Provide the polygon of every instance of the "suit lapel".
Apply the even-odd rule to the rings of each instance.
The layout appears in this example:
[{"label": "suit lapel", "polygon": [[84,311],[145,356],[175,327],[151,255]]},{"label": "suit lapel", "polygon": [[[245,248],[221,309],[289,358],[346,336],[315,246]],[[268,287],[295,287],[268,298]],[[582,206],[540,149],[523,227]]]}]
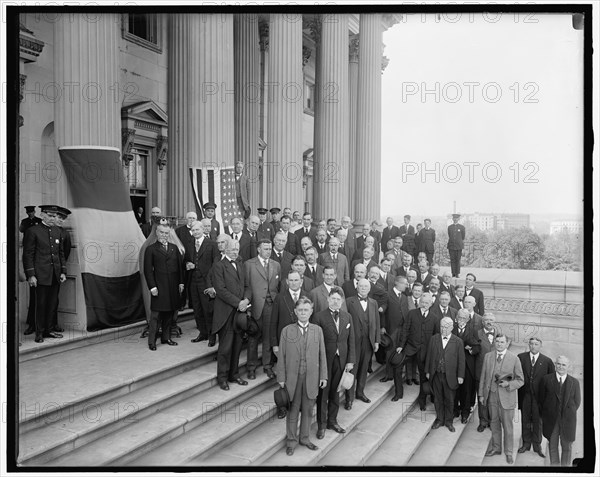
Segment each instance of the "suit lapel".
[{"label": "suit lapel", "polygon": [[266,274],[266,271],[263,266],[259,258],[256,258],[255,266],[260,275],[268,281],[269,279]]}]

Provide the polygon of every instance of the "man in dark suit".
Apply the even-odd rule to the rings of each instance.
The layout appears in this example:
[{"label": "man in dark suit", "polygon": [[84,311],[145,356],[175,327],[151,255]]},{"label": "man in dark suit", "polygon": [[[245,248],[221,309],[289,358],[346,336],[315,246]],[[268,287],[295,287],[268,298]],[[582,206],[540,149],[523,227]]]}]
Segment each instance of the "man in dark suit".
[{"label": "man in dark suit", "polygon": [[323,266],[318,264],[317,261],[318,256],[317,251],[314,247],[309,247],[305,252],[306,264],[306,268],[304,273],[305,277],[309,278],[314,282],[314,286],[317,287],[323,283]]},{"label": "man in dark suit", "polygon": [[440,291],[447,291],[451,294],[450,295],[452,299],[454,296],[455,285],[452,282],[452,278],[451,273],[447,270],[445,270],[442,275],[440,282]]},{"label": "man in dark suit", "polygon": [[271,315],[271,329],[270,333],[272,350],[277,354],[277,349],[275,349],[278,345],[282,330],[288,325],[294,323],[296,316],[294,313],[295,305],[300,297],[307,297],[306,293],[301,289],[303,280],[302,275],[296,271],[293,270],[288,273],[286,280],[286,290],[281,291],[274,300]]},{"label": "man in dark suit", "polygon": [[348,231],[344,229],[338,229],[336,233],[336,237],[340,243],[339,252],[343,254],[351,259],[354,255],[355,251],[355,247],[354,240],[348,237]]},{"label": "man in dark suit", "polygon": [[244,162],[238,161],[235,166],[235,175],[236,197],[237,203],[240,211],[244,212],[244,219],[248,218],[251,212],[249,192],[250,193],[249,179],[244,173]]},{"label": "man in dark suit", "polygon": [[24,233],[30,227],[38,224],[42,222],[40,218],[35,215],[35,206],[26,206],[25,209],[27,214],[26,218],[22,219],[19,226],[19,232]]},{"label": "man in dark suit", "polygon": [[312,225],[312,215],[308,212],[304,212],[302,219],[302,227],[295,230],[294,234],[298,237],[299,242],[303,237],[309,237],[313,243],[316,241],[317,232],[317,228]]},{"label": "man in dark suit", "polygon": [[474,312],[475,304],[475,298],[471,296],[468,296],[463,299],[464,308],[469,312],[470,319],[475,329],[480,329],[483,327],[482,316]]},{"label": "man in dark suit", "polygon": [[296,235],[290,231],[291,220],[288,216],[283,216],[280,222],[281,229],[286,236],[287,240],[286,244],[285,249],[289,252],[294,256],[298,255],[301,252],[300,241],[297,235]]},{"label": "man in dark suit", "polygon": [[[464,286],[459,284],[454,289],[454,295],[451,299],[450,306],[458,310],[465,308],[463,298],[464,300]],[[441,286],[440,284],[440,288],[442,288]]]},{"label": "man in dark suit", "polygon": [[383,229],[382,234],[382,248],[386,248],[389,241],[400,235],[400,231],[399,231],[398,227],[393,224],[393,217],[387,217],[386,222],[387,226]]},{"label": "man in dark suit", "polygon": [[452,333],[453,325],[452,319],[446,317],[441,320],[440,328],[441,332],[430,337],[427,352],[425,365],[426,377],[430,380],[435,401],[436,418],[431,429],[436,429],[443,425],[447,427],[450,432],[456,432],[453,423],[453,410],[456,390],[464,382],[465,364],[465,358],[463,350],[463,341]]},{"label": "man in dark suit", "polygon": [[448,317],[452,319],[453,323],[456,323],[457,311],[449,306],[450,301],[450,297],[448,292],[443,292],[435,302],[432,306],[430,310],[432,318],[435,320],[435,333],[439,332],[440,328],[439,329],[441,318]]},{"label": "man in dark suit", "polygon": [[[356,256],[356,254],[363,249],[365,245],[369,244],[373,246],[377,257],[378,258],[380,247],[379,243],[376,236],[376,231],[373,231],[371,225],[366,222],[363,226],[363,233],[356,238],[355,245],[356,252],[355,253],[355,257],[360,258],[363,254]],[[373,237],[373,244],[368,243],[367,240],[368,237]]]},{"label": "man in dark suit", "polygon": [[474,287],[476,281],[476,277],[473,273],[469,273],[466,275],[465,286],[465,296],[471,296],[475,298],[476,304],[474,308],[474,312],[482,316],[485,314],[484,295],[482,291]]},{"label": "man in dark suit", "polygon": [[308,236],[307,236],[300,238],[300,242],[301,254],[305,256],[306,251],[309,247],[313,247],[313,244],[311,240]]},{"label": "man in dark suit", "polygon": [[[580,385],[577,379],[568,374],[570,362],[566,356],[557,356],[555,363],[555,373],[545,375],[540,383],[538,400],[543,426],[543,435],[549,440],[550,463],[554,466],[572,466],[571,458],[572,445],[576,437],[577,411],[581,403]],[[562,451],[559,459],[559,439]]]},{"label": "man in dark suit", "polygon": [[[306,262],[305,258],[301,255],[297,255],[292,262],[292,271],[297,271],[300,275],[302,279],[302,284],[301,289],[307,297],[311,289],[315,288],[314,281],[310,278],[305,275],[306,267]],[[282,279],[280,288],[281,292],[287,290],[287,285],[286,281]]]},{"label": "man in dark suit", "polygon": [[156,341],[159,319],[162,332],[161,343],[173,346],[178,344],[170,339],[171,321],[175,312],[179,309],[180,297],[184,290],[184,269],[181,255],[177,246],[168,242],[170,228],[166,225],[159,225],[156,229],[157,241],[148,248],[144,256],[144,275],[151,294],[151,316],[149,325],[148,344],[150,350],[156,351]]},{"label": "man in dark suit", "polygon": [[211,223],[211,227],[210,231],[209,236],[211,240],[216,241],[216,239],[221,233],[220,227],[220,223],[218,221],[215,217],[215,213],[217,205],[212,202],[208,202],[202,205],[203,209],[204,217],[205,218],[209,219]]},{"label": "man in dark suit", "polygon": [[489,457],[501,454],[503,446],[507,464],[513,464],[513,444],[514,440],[513,431],[514,409],[517,403],[517,391],[524,383],[523,373],[520,361],[515,354],[507,350],[508,342],[506,335],[498,334],[495,338],[495,352],[489,352],[484,357],[479,386],[479,400],[481,404],[486,404],[490,415],[490,425],[492,432],[492,437],[485,456]]},{"label": "man in dark suit", "polygon": [[392,272],[391,268],[391,262],[389,258],[384,258],[380,262],[380,277],[377,283],[378,283],[387,291],[391,290],[394,287],[396,275]]},{"label": "man in dark suit", "polygon": [[336,284],[339,285],[344,284],[350,277],[349,264],[346,256],[338,252],[339,245],[340,241],[336,238],[334,238],[329,241],[329,252],[320,255],[318,261],[322,266],[332,266],[336,271]]},{"label": "man in dark suit", "polygon": [[461,224],[459,224],[460,214],[452,214],[453,224],[448,226],[448,242],[447,247],[450,257],[452,277],[458,278],[460,273],[461,259],[465,236],[465,227]]},{"label": "man in dark suit", "polygon": [[247,363],[248,379],[256,379],[256,370],[258,362],[258,343],[262,342],[262,359],[263,369],[268,378],[273,378],[274,374],[272,369],[276,359],[272,351],[272,341],[270,336],[272,307],[279,290],[280,270],[280,264],[271,259],[272,246],[270,240],[261,240],[258,245],[258,256],[250,259],[245,264],[245,290],[244,297],[251,301],[251,312],[259,327],[259,333],[255,335],[250,335],[248,341],[248,359]]},{"label": "man in dark suit", "polygon": [[401,266],[396,268],[395,274],[406,277],[411,269],[418,273],[420,272],[417,266],[412,265],[412,256],[405,252],[402,252]]},{"label": "man in dark suit", "polygon": [[328,245],[330,238],[328,237],[326,232],[322,230],[318,230],[316,233],[316,238],[313,243],[318,252],[318,256],[323,253],[326,253],[329,249]]},{"label": "man in dark suit", "polygon": [[[356,248],[353,256],[351,261],[362,260],[364,256],[364,250],[367,248],[373,248],[373,256],[375,256],[376,248],[375,246],[376,242],[375,238],[369,235],[361,244],[361,246]],[[364,236],[359,236],[357,240],[362,238]]]},{"label": "man in dark suit", "polygon": [[378,305],[378,311],[380,314],[380,321],[383,321],[383,315],[386,311],[388,306],[388,291],[384,287],[377,283],[380,277],[380,270],[378,266],[373,266],[368,270],[367,277],[371,285],[371,289],[369,293],[369,297],[374,299]]},{"label": "man in dark suit", "polygon": [[61,229],[55,225],[58,209],[57,205],[41,205],[41,223],[29,227],[25,232],[23,240],[23,266],[30,288],[30,292],[35,294],[34,300],[33,325],[35,329],[35,342],[42,343],[45,337],[56,338],[63,338],[62,334],[51,331],[53,312],[57,306],[60,284],[66,281],[66,261],[64,255],[64,250],[61,240]]},{"label": "man in dark suit", "polygon": [[426,395],[423,389],[423,382],[425,378],[425,364],[427,347],[430,337],[434,335],[435,324],[430,312],[432,302],[430,293],[423,293],[419,301],[419,309],[410,310],[404,323],[404,327],[401,341],[399,347],[405,350],[405,357],[414,359],[418,367],[420,378],[420,390],[418,400],[420,410],[425,410],[426,402]]},{"label": "man in dark suit", "polygon": [[257,240],[259,241],[265,239],[272,241],[274,237],[275,233],[272,222],[267,222],[267,209],[262,207],[257,209],[258,215],[260,222],[257,233]]},{"label": "man in dark suit", "polygon": [[257,256],[257,244],[259,240],[259,236],[258,231],[260,224],[260,218],[256,215],[250,215],[247,220],[247,225],[244,227],[244,231],[249,235],[251,240],[250,249],[250,258]]},{"label": "man in dark suit", "polygon": [[253,240],[248,232],[243,229],[243,223],[241,219],[236,217],[231,220],[230,224],[232,229],[230,236],[239,243],[240,248],[239,255],[244,263],[247,260],[256,256],[256,243],[254,238],[254,245]]},{"label": "man in dark suit", "polygon": [[431,220],[427,218],[424,221],[424,228],[421,230],[420,235],[421,240],[422,250],[419,250],[426,253],[427,260],[429,264],[433,263],[433,255],[434,257],[436,235],[435,231],[431,226]]},{"label": "man in dark suit", "polygon": [[291,269],[292,263],[294,256],[289,252],[285,248],[287,237],[283,232],[276,232],[273,242],[274,244],[272,251],[271,258],[276,261],[280,263],[281,269],[281,276],[286,278],[288,273]]},{"label": "man in dark suit", "polygon": [[328,218],[326,224],[326,233],[327,235],[326,240],[327,242],[332,238],[336,237],[337,224],[335,218]]},{"label": "man in dark suit", "polygon": [[158,219],[162,215],[160,207],[153,207],[151,210],[151,216],[148,222],[141,225],[141,229],[143,234],[147,238],[149,237],[152,231],[153,225]]},{"label": "man in dark suit", "polygon": [[[328,308],[329,304],[328,300],[330,292],[335,285],[335,280],[336,278],[335,271],[332,267],[328,266],[323,269],[323,283],[310,291],[309,297],[313,303],[314,312],[315,314]],[[342,300],[341,310],[347,311],[345,300],[345,296],[343,291],[340,286],[339,288],[342,294],[343,302]]]},{"label": "man in dark suit", "polygon": [[[55,224],[60,230],[60,245],[63,249],[65,263],[67,263],[72,249],[72,244],[70,234],[68,230],[64,226],[65,221],[71,213],[69,209],[59,206],[57,209],[57,213],[55,219]],[[64,329],[58,325],[58,307],[59,303],[57,299],[55,304],[55,308],[53,312],[50,331],[58,333],[62,333]],[[32,319],[31,323],[34,327],[34,322]]]},{"label": "man in dark suit", "polygon": [[[389,336],[392,337],[397,329],[403,329],[404,323],[409,311],[408,297],[404,293],[407,281],[405,277],[395,277],[395,283],[388,293],[388,305],[386,311],[383,316],[381,334],[385,333]],[[386,350],[386,375],[379,381],[384,382],[394,379],[394,370],[390,362],[391,357],[395,350],[395,346]]]},{"label": "man in dark suit", "polygon": [[542,340],[536,337],[529,338],[529,351],[518,354],[525,378],[525,383],[522,387],[518,389],[518,406],[521,412],[522,444],[517,453],[523,453],[531,449],[533,443],[533,449],[540,457],[545,458],[541,447],[542,437],[542,433],[538,399],[539,387],[543,377],[546,375],[555,373],[555,368],[554,364],[550,358],[540,353],[542,344]]},{"label": "man in dark suit", "polygon": [[[363,278],[358,281],[357,294],[346,299],[348,311],[352,317],[352,326],[354,326],[356,357],[356,379],[354,384],[350,390],[346,392],[346,409],[351,409],[354,397],[366,403],[372,402],[364,393],[367,377],[367,370],[371,361],[372,354],[378,350],[380,339],[380,332],[381,328],[377,302],[373,299],[368,297],[371,287],[370,282]],[[353,396],[354,389],[356,394]]]},{"label": "man in dark suit", "polygon": [[466,424],[468,420],[471,410],[475,404],[476,389],[475,385],[477,381],[476,374],[476,357],[481,352],[481,347],[477,334],[477,330],[473,327],[466,310],[459,310],[457,316],[457,320],[452,331],[457,336],[463,341],[464,354],[465,358],[465,373],[464,380],[457,391],[454,403],[454,417],[461,417],[461,423]]},{"label": "man in dark suit", "polygon": [[417,272],[413,270],[409,270],[409,271],[406,276],[407,280],[407,287],[405,291],[405,294],[410,297],[413,293],[413,287],[417,284],[418,284],[422,287],[422,291],[424,291],[424,287],[423,287],[422,283],[418,282],[417,279]]},{"label": "man in dark suit", "polygon": [[377,263],[373,260],[375,252],[374,247],[367,245],[362,250],[362,257],[358,259],[353,260],[351,264],[351,269],[354,269],[355,265],[360,263],[364,264],[368,271],[372,267],[377,266]]},{"label": "man in dark suit", "polygon": [[314,314],[311,318],[311,322],[321,327],[323,333],[327,359],[327,374],[329,378],[326,387],[319,390],[317,401],[317,417],[318,427],[317,438],[322,439],[325,434],[325,429],[331,429],[338,433],[345,433],[345,429],[340,426],[337,420],[339,408],[339,396],[338,387],[343,371],[351,371],[355,362],[355,343],[354,328],[351,324],[353,319],[349,313],[341,309],[344,298],[341,288],[333,287],[329,293],[328,302],[328,308]]},{"label": "man in dark suit", "polygon": [[[197,214],[194,212],[188,212],[186,215],[186,223],[176,228],[175,233],[184,247],[186,254],[191,253],[194,248],[195,239],[191,230],[194,223],[197,219]],[[185,287],[184,291],[185,301],[180,308],[184,308],[187,304],[188,307],[193,307],[191,295],[190,276],[190,271],[186,269],[185,276]]]},{"label": "man in dark suit", "polygon": [[[480,346],[480,351],[476,358],[476,369],[475,373],[476,379],[475,387],[477,391],[478,396],[481,397],[479,393],[479,383],[483,366],[483,361],[486,354],[495,350],[494,345],[495,336],[501,333],[495,322],[495,316],[491,313],[487,313],[483,318],[483,328],[477,330],[477,336]],[[486,427],[490,427],[490,418],[486,403],[479,402],[478,409],[479,424],[477,430],[479,432],[483,432]]]},{"label": "man in dark suit", "polygon": [[403,240],[403,250],[410,255],[413,256],[416,248],[415,241],[415,228],[410,224],[411,216],[407,214],[404,217],[404,223],[399,229],[399,235]]},{"label": "man in dark suit", "polygon": [[[308,322],[312,312],[312,304],[308,298],[299,298],[295,306],[294,314],[298,320],[283,329],[277,348],[278,358],[276,374],[278,382],[282,388],[286,387],[288,392],[291,405],[286,424],[286,454],[292,456],[298,443],[313,451],[319,448],[309,440],[312,409],[319,390],[326,388],[328,380],[326,350],[321,327]],[[298,416],[301,412],[300,433],[298,437]]]},{"label": "man in dark suit", "polygon": [[366,278],[367,273],[367,269],[364,265],[359,263],[355,266],[354,271],[354,278],[345,282],[342,286],[346,299],[352,296],[356,296],[358,294],[357,290],[358,286],[358,282],[362,279]]},{"label": "man in dark suit", "polygon": [[422,262],[418,264],[419,272],[417,276],[417,281],[423,284],[423,285],[426,291],[427,290],[432,277],[431,276],[427,262]]},{"label": "man in dark suit", "polygon": [[232,240],[227,243],[224,258],[213,265],[212,273],[213,285],[216,292],[216,297],[214,306],[213,327],[212,332],[219,335],[219,344],[217,358],[217,379],[221,390],[229,390],[228,382],[237,382],[240,386],[249,384],[239,376],[239,357],[242,345],[241,333],[234,327],[234,316],[236,311],[245,312],[249,304],[249,300],[244,298],[245,284],[245,275],[243,262],[237,261],[239,250],[239,241]]}]

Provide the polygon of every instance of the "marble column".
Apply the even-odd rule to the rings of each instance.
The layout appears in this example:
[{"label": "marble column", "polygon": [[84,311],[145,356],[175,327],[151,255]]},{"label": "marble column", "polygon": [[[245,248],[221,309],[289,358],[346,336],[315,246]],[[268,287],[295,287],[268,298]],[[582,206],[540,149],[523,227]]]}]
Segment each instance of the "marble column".
[{"label": "marble column", "polygon": [[190,194],[191,190],[188,169],[188,160],[190,156],[188,148],[188,138],[192,133],[189,127],[188,117],[190,106],[190,101],[187,93],[188,87],[190,45],[189,40],[189,14],[170,14],[169,18],[168,31],[168,96],[169,140],[170,144],[167,177],[167,215],[182,217],[189,211],[195,211],[194,201]]},{"label": "marble column", "polygon": [[303,177],[302,148],[303,83],[302,62],[302,18],[300,14],[270,14],[270,32],[268,66],[269,71],[267,118],[268,130],[266,170],[267,176],[267,202],[269,206],[289,207],[293,210],[304,210],[302,181]]},{"label": "marble column", "polygon": [[203,167],[214,166],[225,167],[234,165],[234,74],[233,41],[233,14],[190,14],[189,19],[190,58],[189,91],[187,99],[189,103],[188,165],[194,167]]},{"label": "marble column", "polygon": [[349,169],[347,188],[349,192],[349,198],[347,210],[343,215],[348,215],[352,220],[355,215],[355,203],[356,171],[357,124],[358,88],[359,39],[359,35],[355,34],[350,38],[349,45],[349,61],[348,65],[349,75],[349,163],[348,167]]},{"label": "marble column", "polygon": [[258,206],[268,208],[272,207],[267,203],[266,190],[266,169],[263,167],[266,154],[266,144],[268,143],[267,132],[267,113],[268,91],[267,87],[269,46],[269,20],[261,19],[259,23],[260,70],[259,74],[261,89],[261,95],[259,109],[259,137],[263,140],[260,153],[259,189],[258,202]]},{"label": "marble column", "polygon": [[234,18],[234,65],[235,87],[235,160],[244,162],[246,174],[250,182],[250,203],[252,210],[256,214],[256,208],[262,205],[259,196],[260,192],[259,173],[259,150],[258,146],[259,130],[259,111],[261,94],[258,14],[236,14]]},{"label": "marble column", "polygon": [[314,214],[317,219],[339,218],[347,213],[350,191],[348,187],[349,165],[349,90],[347,53],[348,49],[348,14],[338,14],[334,18],[326,17],[321,26],[321,43],[320,50],[321,56],[317,71],[318,107],[319,120],[315,129],[315,134],[320,139],[315,145],[316,170],[314,186],[315,190],[315,207]]},{"label": "marble column", "polygon": [[382,27],[380,14],[361,14],[359,26],[360,35],[359,52],[358,79],[357,129],[356,164],[356,187],[354,195],[355,205],[355,224],[370,222],[380,217],[381,195],[380,189],[381,179],[381,70],[382,48]]},{"label": "marble column", "polygon": [[119,67],[118,60],[119,50],[120,16],[116,14],[103,14],[90,21],[87,15],[80,14],[68,15],[64,14],[58,15],[54,25],[54,33],[55,111],[55,140],[58,147],[79,145],[121,147],[121,120],[120,116],[121,100],[119,86]]}]

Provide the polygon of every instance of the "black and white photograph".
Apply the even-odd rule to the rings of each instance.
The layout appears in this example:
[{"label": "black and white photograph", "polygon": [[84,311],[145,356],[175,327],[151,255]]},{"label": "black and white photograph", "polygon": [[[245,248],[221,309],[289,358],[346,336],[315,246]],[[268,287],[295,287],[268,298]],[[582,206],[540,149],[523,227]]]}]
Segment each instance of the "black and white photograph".
[{"label": "black and white photograph", "polygon": [[2,285],[2,475],[55,473],[244,474],[253,472],[414,473],[492,473],[581,474],[598,473],[598,299],[598,236],[593,206],[598,204],[598,55],[598,3],[521,3],[499,4],[420,2],[343,3],[329,2],[64,3],[2,2],[3,92]]}]

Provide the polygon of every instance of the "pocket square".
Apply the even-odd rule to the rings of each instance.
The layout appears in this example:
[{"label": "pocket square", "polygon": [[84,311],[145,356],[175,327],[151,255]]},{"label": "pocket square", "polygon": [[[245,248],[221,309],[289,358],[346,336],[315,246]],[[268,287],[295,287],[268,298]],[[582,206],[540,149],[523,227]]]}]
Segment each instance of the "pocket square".
[{"label": "pocket square", "polygon": [[346,327],[346,329],[350,328],[351,324],[349,322]]},{"label": "pocket square", "polygon": [[279,277],[277,274],[275,278],[278,279],[279,279]]}]

